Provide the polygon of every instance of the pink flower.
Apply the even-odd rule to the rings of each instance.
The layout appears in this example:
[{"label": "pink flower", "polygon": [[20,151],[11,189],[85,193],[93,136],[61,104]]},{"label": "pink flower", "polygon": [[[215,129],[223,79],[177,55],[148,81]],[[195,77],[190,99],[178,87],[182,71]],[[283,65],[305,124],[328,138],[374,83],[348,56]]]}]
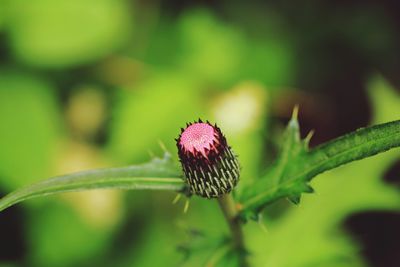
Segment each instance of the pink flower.
[{"label": "pink flower", "polygon": [[226,139],[219,128],[215,125],[211,125],[208,121],[204,123],[200,120],[197,122],[187,124],[186,129],[182,129],[180,136],[176,139],[180,161],[191,193],[208,198],[218,197],[231,191],[236,185],[239,179],[240,173],[240,167],[236,156],[228,145]]}]

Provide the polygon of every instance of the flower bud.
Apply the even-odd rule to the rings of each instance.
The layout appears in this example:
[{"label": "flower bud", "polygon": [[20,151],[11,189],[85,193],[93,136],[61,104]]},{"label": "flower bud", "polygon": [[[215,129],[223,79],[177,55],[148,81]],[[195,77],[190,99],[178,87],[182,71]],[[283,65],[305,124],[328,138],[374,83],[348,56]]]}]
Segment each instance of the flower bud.
[{"label": "flower bud", "polygon": [[238,184],[240,173],[240,167],[236,156],[228,145],[226,139],[219,128],[215,125],[211,125],[208,121],[204,123],[200,120],[197,122],[189,123],[185,129],[181,129],[181,133],[178,139],[176,139],[180,161],[191,193],[208,198],[214,198],[230,192]]}]

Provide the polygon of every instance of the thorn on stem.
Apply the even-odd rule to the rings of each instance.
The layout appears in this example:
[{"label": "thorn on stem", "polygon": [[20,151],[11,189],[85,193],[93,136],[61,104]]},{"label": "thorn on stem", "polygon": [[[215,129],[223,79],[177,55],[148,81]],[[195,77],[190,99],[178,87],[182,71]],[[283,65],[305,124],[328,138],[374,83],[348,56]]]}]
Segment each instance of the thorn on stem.
[{"label": "thorn on stem", "polygon": [[291,120],[292,119],[293,120],[297,120],[298,118],[299,109],[299,105],[297,104],[296,104],[293,109],[292,116]]},{"label": "thorn on stem", "polygon": [[189,205],[190,203],[188,198],[185,203],[185,204],[183,212],[184,213],[186,214],[189,208]]},{"label": "thorn on stem", "polygon": [[313,130],[310,131],[307,135],[304,140],[305,140],[306,144],[308,145],[315,132],[314,128]]},{"label": "thorn on stem", "polygon": [[175,198],[173,199],[172,204],[176,204],[180,199],[182,195],[181,194],[177,194]]},{"label": "thorn on stem", "polygon": [[158,142],[162,150],[166,153],[168,153],[168,151],[164,143],[160,140],[158,140]]}]

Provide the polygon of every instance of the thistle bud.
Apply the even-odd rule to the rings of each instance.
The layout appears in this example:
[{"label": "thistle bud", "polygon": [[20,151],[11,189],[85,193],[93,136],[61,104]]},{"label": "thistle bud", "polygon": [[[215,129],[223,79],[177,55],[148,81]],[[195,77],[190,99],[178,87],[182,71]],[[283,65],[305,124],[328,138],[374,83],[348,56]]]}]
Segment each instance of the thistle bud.
[{"label": "thistle bud", "polygon": [[178,139],[176,139],[180,161],[191,193],[208,198],[214,198],[230,192],[238,184],[240,173],[240,167],[236,156],[228,145],[226,139],[219,128],[215,125],[211,125],[208,121],[204,123],[200,120],[197,122],[189,123],[186,128],[181,130],[181,133]]}]

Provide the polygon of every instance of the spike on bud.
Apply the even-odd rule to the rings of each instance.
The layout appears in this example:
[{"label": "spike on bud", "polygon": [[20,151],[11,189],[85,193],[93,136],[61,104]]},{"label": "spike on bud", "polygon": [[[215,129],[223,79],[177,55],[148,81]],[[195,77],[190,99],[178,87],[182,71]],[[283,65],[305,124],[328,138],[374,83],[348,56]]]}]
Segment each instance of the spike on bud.
[{"label": "spike on bud", "polygon": [[230,192],[238,184],[240,173],[240,167],[236,156],[228,145],[226,140],[220,129],[216,126],[211,125],[208,121],[204,123],[200,120],[191,124],[183,130],[177,140],[178,153],[183,170],[191,192],[193,194],[208,198],[214,198]]}]

